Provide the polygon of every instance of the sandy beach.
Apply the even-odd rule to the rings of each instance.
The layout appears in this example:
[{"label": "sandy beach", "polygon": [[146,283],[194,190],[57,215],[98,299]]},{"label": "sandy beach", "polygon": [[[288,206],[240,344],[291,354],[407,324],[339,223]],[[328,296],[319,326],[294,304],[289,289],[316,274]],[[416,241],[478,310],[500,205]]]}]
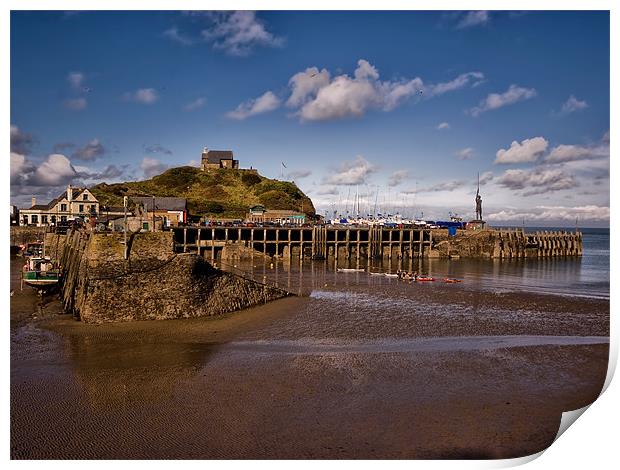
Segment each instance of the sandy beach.
[{"label": "sandy beach", "polygon": [[[306,297],[295,297],[218,318],[87,325],[61,314],[58,300],[48,300],[42,309],[32,290],[16,291],[11,300],[11,457],[16,459],[59,458],[506,458],[527,455],[545,449],[555,438],[562,411],[580,408],[596,400],[605,379],[608,351],[609,301],[511,293],[489,296],[457,286],[417,289],[414,309],[407,303],[408,288],[396,284],[388,296],[397,308],[387,313],[381,309],[381,296],[377,292],[379,306],[369,307],[366,289],[349,286],[346,291],[327,288]],[[341,300],[355,308],[343,310]]]}]

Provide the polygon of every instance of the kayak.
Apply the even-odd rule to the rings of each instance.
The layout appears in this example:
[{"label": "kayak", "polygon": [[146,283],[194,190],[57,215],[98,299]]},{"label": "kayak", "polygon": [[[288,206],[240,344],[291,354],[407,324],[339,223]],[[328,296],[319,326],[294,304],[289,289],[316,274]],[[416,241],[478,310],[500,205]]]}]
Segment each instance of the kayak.
[{"label": "kayak", "polygon": [[462,280],[450,278],[445,278],[442,280],[446,283],[458,283],[462,282]]},{"label": "kayak", "polygon": [[395,278],[400,277],[398,276],[400,275],[396,274],[385,273],[384,276],[387,277],[391,278]]},{"label": "kayak", "polygon": [[343,268],[338,268],[337,271],[338,272],[348,273],[357,272],[364,272],[364,269]]},{"label": "kayak", "polygon": [[417,277],[416,281],[425,282],[435,281],[435,278],[431,277]]}]

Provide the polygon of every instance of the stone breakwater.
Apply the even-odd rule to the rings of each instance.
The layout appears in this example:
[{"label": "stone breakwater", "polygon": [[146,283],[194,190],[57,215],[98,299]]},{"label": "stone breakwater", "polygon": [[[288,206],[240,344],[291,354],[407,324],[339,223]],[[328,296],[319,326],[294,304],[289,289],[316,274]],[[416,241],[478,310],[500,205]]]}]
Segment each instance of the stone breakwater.
[{"label": "stone breakwater", "polygon": [[286,291],[242,277],[216,269],[198,255],[173,253],[172,233],[168,232],[132,234],[128,239],[128,260],[124,256],[123,234],[74,232],[67,235],[46,234],[46,249],[49,254],[60,261],[63,271],[63,281],[60,294],[66,312],[87,323],[95,323],[199,317],[219,315],[265,303],[289,295]]}]

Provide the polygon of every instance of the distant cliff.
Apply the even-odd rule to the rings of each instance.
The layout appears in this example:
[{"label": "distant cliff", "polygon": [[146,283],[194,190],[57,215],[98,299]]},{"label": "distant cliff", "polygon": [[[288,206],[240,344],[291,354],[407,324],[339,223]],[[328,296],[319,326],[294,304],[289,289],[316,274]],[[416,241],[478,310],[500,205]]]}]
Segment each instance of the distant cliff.
[{"label": "distant cliff", "polygon": [[101,183],[90,189],[102,205],[122,205],[122,196],[145,196],[182,197],[188,200],[188,211],[193,215],[206,215],[220,217],[244,217],[250,207],[261,203],[268,209],[291,210],[303,212],[309,216],[315,216],[315,209],[311,200],[292,182],[274,180],[262,176],[254,171],[244,170],[222,169],[205,172],[198,168],[186,166],[170,169],[159,175],[144,181],[111,184]]}]

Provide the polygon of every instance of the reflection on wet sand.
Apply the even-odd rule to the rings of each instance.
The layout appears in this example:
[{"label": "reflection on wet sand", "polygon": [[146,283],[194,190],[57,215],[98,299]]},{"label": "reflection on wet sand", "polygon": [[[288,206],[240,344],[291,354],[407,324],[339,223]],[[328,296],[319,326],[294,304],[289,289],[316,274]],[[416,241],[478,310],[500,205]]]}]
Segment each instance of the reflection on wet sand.
[{"label": "reflection on wet sand", "polygon": [[581,408],[594,400],[602,387],[608,365],[609,304],[607,300],[561,297],[519,292],[490,293],[458,285],[413,285],[360,273],[338,275],[324,263],[312,263],[301,271],[280,266],[255,268],[301,289],[310,296],[288,298],[221,318],[86,325],[56,314],[54,301],[46,305],[38,319],[32,319],[30,292],[11,297],[11,456],[15,458],[493,458],[523,456],[549,446],[557,431],[562,410]]}]

